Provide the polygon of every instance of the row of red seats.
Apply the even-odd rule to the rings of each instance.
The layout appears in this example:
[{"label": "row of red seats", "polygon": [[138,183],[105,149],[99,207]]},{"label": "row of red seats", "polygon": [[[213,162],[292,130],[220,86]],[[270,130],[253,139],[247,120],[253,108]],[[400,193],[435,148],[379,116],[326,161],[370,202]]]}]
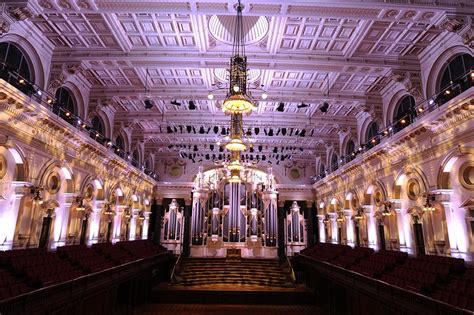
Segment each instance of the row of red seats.
[{"label": "row of red seats", "polygon": [[57,254],[61,257],[67,259],[72,263],[79,266],[84,272],[88,273],[92,273],[100,271],[106,269],[114,267],[115,265],[114,263],[103,256],[99,255],[98,253],[84,245],[75,245],[71,246],[57,247]]},{"label": "row of red seats", "polygon": [[128,252],[132,255],[137,259],[150,257],[155,255],[164,251],[163,247],[158,246],[147,240],[140,240],[136,241],[127,241],[117,242],[115,246],[119,246]]},{"label": "row of red seats", "polygon": [[0,287],[0,300],[8,299],[9,298],[23,294],[27,293],[33,290],[30,286],[29,288],[26,284],[19,282],[21,283],[15,283],[11,285],[7,286]]},{"label": "row of red seats", "polygon": [[123,247],[113,245],[110,243],[98,243],[92,245],[92,249],[93,249],[100,254],[115,262],[115,264],[119,265],[122,264],[136,260],[131,254],[122,248]]},{"label": "row of red seats", "polygon": [[463,293],[455,292],[457,293],[442,291],[443,290],[439,290],[435,292],[434,292],[432,296],[433,299],[449,304],[454,305],[460,308],[465,309],[472,311],[474,311],[474,298],[471,296],[464,295]]},{"label": "row of red seats", "polygon": [[419,261],[437,264],[445,265],[449,267],[450,271],[455,272],[460,272],[464,271],[465,267],[465,264],[464,259],[458,258],[430,255],[419,255],[417,258]]}]

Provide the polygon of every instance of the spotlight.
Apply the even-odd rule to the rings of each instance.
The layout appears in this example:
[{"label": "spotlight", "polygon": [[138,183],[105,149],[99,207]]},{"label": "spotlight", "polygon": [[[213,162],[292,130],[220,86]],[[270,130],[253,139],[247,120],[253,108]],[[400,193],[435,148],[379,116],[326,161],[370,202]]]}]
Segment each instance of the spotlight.
[{"label": "spotlight", "polygon": [[304,103],[303,101],[302,103],[297,105],[297,108],[305,108],[309,106],[309,105]]},{"label": "spotlight", "polygon": [[283,112],[284,110],[284,103],[282,102],[281,101],[276,109],[278,112]]},{"label": "spotlight", "polygon": [[214,95],[211,93],[209,93],[207,97],[208,97],[209,100],[213,100],[214,99]]},{"label": "spotlight", "polygon": [[266,100],[268,96],[269,95],[265,92],[263,92],[261,97],[262,97],[263,100]]},{"label": "spotlight", "polygon": [[405,124],[406,122],[405,118],[404,120],[403,118],[401,121],[401,124]]},{"label": "spotlight", "polygon": [[451,93],[449,89],[444,92],[446,96],[447,95],[451,94]]},{"label": "spotlight", "polygon": [[421,112],[419,113],[423,112],[423,108],[421,107],[419,107],[418,110],[418,112]]},{"label": "spotlight", "polygon": [[322,103],[324,104],[319,108],[320,111],[324,113],[328,111],[329,105],[327,102]]},{"label": "spotlight", "polygon": [[173,100],[170,102],[172,105],[181,106],[181,103],[176,100]]},{"label": "spotlight", "polygon": [[189,110],[195,110],[196,108],[195,102],[193,101],[189,101],[188,106]]},{"label": "spotlight", "polygon": [[148,99],[147,99],[144,101],[145,105],[145,109],[149,109],[153,108],[154,105],[152,101]]},{"label": "spotlight", "polygon": [[240,87],[238,85],[234,85],[233,87],[233,91],[235,92],[239,92],[240,91]]},{"label": "spotlight", "polygon": [[70,112],[66,112],[65,114],[68,118],[71,114]]},{"label": "spotlight", "polygon": [[20,85],[21,84],[24,84],[25,82],[25,80],[23,78],[19,80]]},{"label": "spotlight", "polygon": [[48,98],[47,101],[48,104],[50,104],[54,101],[52,99]]},{"label": "spotlight", "polygon": [[42,96],[42,91],[41,90],[37,90],[35,94],[39,96]]},{"label": "spotlight", "polygon": [[428,103],[429,105],[433,105],[434,104],[434,100],[432,99],[430,99]]}]

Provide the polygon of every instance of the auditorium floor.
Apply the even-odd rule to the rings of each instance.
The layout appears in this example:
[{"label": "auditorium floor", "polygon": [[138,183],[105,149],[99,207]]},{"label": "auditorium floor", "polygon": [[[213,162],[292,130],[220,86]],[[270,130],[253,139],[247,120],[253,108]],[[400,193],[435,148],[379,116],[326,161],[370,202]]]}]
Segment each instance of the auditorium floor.
[{"label": "auditorium floor", "polygon": [[250,315],[285,315],[289,314],[308,315],[314,315],[321,314],[315,306],[311,305],[258,305],[232,305],[186,304],[149,304],[140,306],[134,314],[141,315],[212,315],[217,314],[234,315],[239,315],[243,314]]}]

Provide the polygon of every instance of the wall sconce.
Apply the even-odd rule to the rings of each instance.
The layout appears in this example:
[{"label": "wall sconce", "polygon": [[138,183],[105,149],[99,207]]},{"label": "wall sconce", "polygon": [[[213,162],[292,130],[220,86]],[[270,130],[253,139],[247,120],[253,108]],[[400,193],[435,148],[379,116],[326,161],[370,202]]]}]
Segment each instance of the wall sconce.
[{"label": "wall sconce", "polygon": [[339,211],[337,217],[337,222],[343,222],[345,218],[344,219],[344,215],[343,211]]},{"label": "wall sconce", "polygon": [[37,205],[42,205],[44,201],[41,195],[41,191],[43,191],[43,188],[38,186],[24,186],[25,188],[25,192],[33,195],[32,199],[34,204]]},{"label": "wall sconce", "polygon": [[103,214],[107,216],[111,217],[115,216],[116,213],[115,212],[111,207],[109,203],[105,203],[103,211]]},{"label": "wall sconce", "polygon": [[78,205],[76,207],[76,211],[82,212],[85,211],[85,207],[83,201],[83,197],[79,196],[78,197],[74,197],[76,198],[76,202]]},{"label": "wall sconce", "polygon": [[392,215],[391,209],[392,207],[392,202],[388,201],[387,201],[383,203],[384,208],[382,212],[383,217],[384,216],[388,216]]},{"label": "wall sconce", "polygon": [[433,202],[435,201],[436,196],[435,194],[427,193],[426,194],[426,201],[423,207],[423,212],[425,213],[430,212],[434,212],[436,209],[432,203]]},{"label": "wall sconce", "polygon": [[326,214],[322,222],[325,224],[331,223],[330,222],[330,218],[329,214]]},{"label": "wall sconce", "polygon": [[363,219],[364,211],[362,207],[358,207],[356,210],[356,215],[355,213],[354,218],[357,222],[358,221]]}]

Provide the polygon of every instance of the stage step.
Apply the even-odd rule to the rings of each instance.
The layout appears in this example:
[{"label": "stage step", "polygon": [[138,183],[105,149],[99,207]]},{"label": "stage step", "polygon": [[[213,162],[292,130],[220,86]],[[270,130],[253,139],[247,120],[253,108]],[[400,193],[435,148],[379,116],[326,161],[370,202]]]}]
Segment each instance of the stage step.
[{"label": "stage step", "polygon": [[174,280],[176,284],[186,286],[221,285],[229,285],[233,284],[243,286],[280,287],[285,288],[294,287],[295,284],[291,276],[291,269],[284,261],[265,259],[241,259],[235,260],[208,258],[186,258],[181,260],[180,264],[176,267]]}]

